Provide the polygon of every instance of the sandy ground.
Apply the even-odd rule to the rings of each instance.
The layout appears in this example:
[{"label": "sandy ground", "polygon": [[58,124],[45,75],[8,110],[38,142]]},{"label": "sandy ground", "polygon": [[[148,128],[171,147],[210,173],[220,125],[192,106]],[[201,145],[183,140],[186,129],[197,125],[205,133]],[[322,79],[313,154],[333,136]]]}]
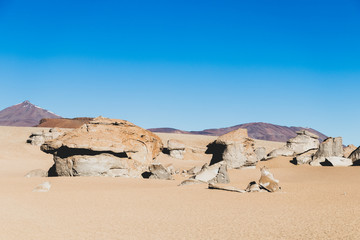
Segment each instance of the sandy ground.
[{"label": "sandy ground", "polygon": [[[28,178],[22,177],[29,171],[37,168],[48,169],[52,164],[52,156],[41,152],[38,147],[25,144],[26,137],[35,129],[28,128],[0,127],[0,239],[224,239],[360,239],[359,223],[360,219],[360,167],[343,168],[296,166],[289,163],[290,158],[279,158],[259,163],[258,168],[266,164],[280,182],[283,191],[278,193],[259,193],[243,194],[207,189],[207,185],[177,186],[184,178],[178,175],[174,181],[135,179],[90,177],[82,178]],[[249,181],[258,180],[260,173],[258,169],[230,170],[231,186],[245,188]],[[197,148],[204,148],[214,137],[168,134],[159,134],[163,140],[170,138],[178,138]],[[199,164],[207,161],[208,155],[201,158],[188,150],[186,160],[175,161],[177,167]],[[52,189],[46,193],[32,193],[33,187],[45,181],[51,181]],[[268,150],[283,143],[268,143],[260,140],[259,145],[268,145]],[[171,161],[165,157],[161,156],[161,161]]]}]

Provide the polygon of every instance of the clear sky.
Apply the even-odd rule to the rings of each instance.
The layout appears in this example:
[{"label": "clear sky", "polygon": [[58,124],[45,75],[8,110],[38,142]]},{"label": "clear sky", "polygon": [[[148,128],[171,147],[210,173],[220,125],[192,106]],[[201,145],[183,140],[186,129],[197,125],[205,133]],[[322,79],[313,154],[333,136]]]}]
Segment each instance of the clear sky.
[{"label": "clear sky", "polygon": [[93,116],[103,115],[107,117],[125,119],[144,127],[171,127],[187,130],[201,130],[207,128],[225,127],[248,122],[267,122],[281,125],[311,127],[331,136],[343,136],[345,144],[360,144],[360,89],[360,0],[325,1],[303,0],[203,1],[155,1],[82,1],[54,0],[32,1],[0,0],[0,109],[27,100],[64,117]]}]

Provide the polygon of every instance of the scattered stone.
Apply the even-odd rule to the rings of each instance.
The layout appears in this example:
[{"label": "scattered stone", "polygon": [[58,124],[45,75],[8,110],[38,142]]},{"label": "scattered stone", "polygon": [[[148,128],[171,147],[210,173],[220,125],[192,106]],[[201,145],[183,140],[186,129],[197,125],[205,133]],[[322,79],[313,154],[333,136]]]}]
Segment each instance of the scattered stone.
[{"label": "scattered stone", "polygon": [[127,121],[98,117],[89,123],[62,135],[56,139],[47,141],[41,146],[41,150],[47,153],[53,154],[55,163],[52,169],[55,176],[112,176],[135,177],[140,177],[143,172],[147,171],[149,166],[162,149],[162,143],[160,138],[156,135]]},{"label": "scattered stone", "polygon": [[357,147],[351,144],[349,145],[345,147],[344,146],[344,151],[342,152],[344,152],[343,156],[346,158],[350,158],[349,157],[357,148]]},{"label": "scattered stone", "polygon": [[207,164],[203,165],[202,167],[198,166],[196,166],[188,170],[187,169],[187,174],[191,175],[195,175],[199,173],[200,172],[202,168],[204,168],[205,165],[207,166],[209,164]]},{"label": "scattered stone", "polygon": [[197,184],[203,184],[204,182],[194,179],[189,179],[182,181],[178,186],[192,185]]},{"label": "scattered stone", "polygon": [[173,139],[169,139],[171,140],[168,140],[167,145],[168,146],[167,148],[171,157],[179,159],[183,159],[184,158],[185,150],[185,145],[182,141]]},{"label": "scattered stone", "polygon": [[275,192],[280,190],[279,184],[279,180],[275,179],[272,173],[266,167],[262,167],[261,170],[261,176],[259,182],[260,187],[264,188],[265,189],[270,192]]},{"label": "scattered stone", "polygon": [[171,180],[173,179],[171,173],[163,166],[159,163],[154,163],[156,164],[151,164],[149,167],[149,171],[151,174],[149,178],[152,179],[156,179]]},{"label": "scattered stone", "polygon": [[314,154],[313,159],[310,163],[310,165],[315,166],[321,166],[320,162],[325,162],[326,158],[331,157],[343,157],[343,152],[342,139],[341,137],[337,137],[335,138],[329,137],[322,142],[317,152]]},{"label": "scattered stone", "polygon": [[295,154],[300,154],[312,149],[318,149],[320,144],[319,139],[318,141],[318,136],[306,130],[300,130],[302,131],[297,131],[297,136],[293,138],[289,139],[286,145],[287,148],[294,151]]},{"label": "scattered stone", "polygon": [[25,177],[29,178],[36,177],[46,177],[48,176],[48,172],[42,169],[37,169],[33,170],[26,174]]},{"label": "scattered stone", "polygon": [[266,153],[266,149],[264,147],[260,147],[255,149],[255,154],[259,162],[260,161],[265,160],[267,155]]},{"label": "scattered stone", "polygon": [[33,189],[33,192],[48,192],[50,190],[51,186],[50,182],[44,182],[40,184]]},{"label": "scattered stone", "polygon": [[213,155],[210,165],[214,164],[221,161],[225,161],[229,169],[236,168],[240,168],[246,166],[256,166],[258,160],[255,154],[254,150],[254,140],[248,138],[247,131],[246,129],[238,129],[236,130],[221,136],[215,141],[208,145],[208,150],[205,152]]}]

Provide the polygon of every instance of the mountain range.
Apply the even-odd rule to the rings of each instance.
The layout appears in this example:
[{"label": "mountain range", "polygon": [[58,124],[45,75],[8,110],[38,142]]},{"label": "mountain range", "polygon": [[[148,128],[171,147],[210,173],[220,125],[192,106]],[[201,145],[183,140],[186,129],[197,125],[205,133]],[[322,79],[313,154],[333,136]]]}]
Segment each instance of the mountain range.
[{"label": "mountain range", "polygon": [[[0,125],[5,126],[25,126],[32,127],[34,126],[43,127],[77,128],[93,119],[91,118],[76,118],[72,119],[64,118],[49,111],[33,104],[28,101],[23,102],[0,111]],[[247,128],[249,137],[262,140],[285,142],[289,139],[296,136],[296,131],[305,129],[319,136],[320,141],[327,138],[327,136],[320,132],[311,128],[297,127],[290,127],[261,122],[255,122],[253,123],[249,123],[237,125],[231,127],[221,128],[207,129],[200,131],[188,131],[172,128],[155,128],[147,129],[153,132],[189,134],[207,135],[214,136],[219,136],[240,128]]]}]

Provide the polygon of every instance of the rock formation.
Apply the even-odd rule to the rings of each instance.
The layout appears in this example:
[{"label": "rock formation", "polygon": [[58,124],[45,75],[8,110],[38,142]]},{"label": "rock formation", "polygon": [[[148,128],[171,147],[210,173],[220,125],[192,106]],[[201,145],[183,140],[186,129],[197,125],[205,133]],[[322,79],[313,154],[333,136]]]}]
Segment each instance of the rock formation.
[{"label": "rock formation", "polygon": [[308,164],[312,161],[313,156],[317,151],[317,149],[311,149],[313,150],[309,150],[296,156],[295,161],[297,165],[301,165]]},{"label": "rock formation", "polygon": [[321,165],[324,166],[344,167],[347,167],[352,165],[353,164],[352,160],[348,158],[338,157],[326,157],[324,162],[320,162]]},{"label": "rock formation", "polygon": [[169,139],[167,143],[167,148],[171,157],[179,159],[183,159],[184,157],[185,149],[185,145],[182,141],[173,139]]},{"label": "rock formation", "polygon": [[295,154],[300,154],[312,149],[318,149],[320,144],[319,139],[318,141],[318,136],[306,130],[300,130],[302,131],[297,131],[297,136],[288,140],[286,145],[288,149],[293,150]]},{"label": "rock formation", "polygon": [[213,154],[211,165],[220,161],[225,161],[230,169],[234,168],[238,168],[251,166],[255,166],[258,160],[254,152],[254,140],[248,138],[247,131],[246,129],[238,129],[234,131],[221,136],[217,140],[212,143],[208,145],[208,149],[206,153]]},{"label": "rock formation", "polygon": [[341,137],[337,137],[335,138],[329,137],[321,143],[319,148],[317,152],[315,153],[311,162],[309,163],[313,166],[320,166],[321,162],[325,162],[326,158],[331,157],[343,157],[343,152],[342,139]]},{"label": "rock formation", "polygon": [[285,146],[279,149],[274,150],[268,154],[268,158],[272,158],[280,156],[292,156],[297,154],[301,154],[313,149],[318,149],[320,143],[318,139],[319,137],[316,135],[306,130],[300,130],[302,131],[297,131],[297,136],[288,140]]},{"label": "rock formation", "polygon": [[159,163],[154,163],[149,166],[149,171],[151,175],[148,177],[151,179],[158,179],[167,180],[171,180],[173,179],[170,171],[162,165]]},{"label": "rock formation", "polygon": [[49,171],[49,175],[62,176],[111,176],[140,177],[143,172],[147,171],[154,158],[159,154],[162,148],[162,143],[160,138],[151,132],[141,128],[127,121],[98,117],[89,123],[85,124],[81,127],[68,132],[54,140],[47,141],[41,146],[41,150],[54,155],[54,165]]},{"label": "rock formation", "polygon": [[360,165],[360,147],[357,148],[357,149],[352,152],[349,156],[349,159],[351,159],[354,165],[358,165],[356,166]]},{"label": "rock formation", "polygon": [[357,148],[357,147],[351,144],[345,147],[344,148],[343,155],[345,158],[349,158],[349,157]]},{"label": "rock formation", "polygon": [[260,147],[255,149],[255,154],[258,160],[258,161],[265,160],[267,155],[266,154],[266,149],[264,147]]}]

